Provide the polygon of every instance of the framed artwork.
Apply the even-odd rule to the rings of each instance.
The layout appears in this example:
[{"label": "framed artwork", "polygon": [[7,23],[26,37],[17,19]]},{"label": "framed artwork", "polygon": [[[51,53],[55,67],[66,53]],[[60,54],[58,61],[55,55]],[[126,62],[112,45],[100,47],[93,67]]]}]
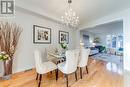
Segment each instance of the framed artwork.
[{"label": "framed artwork", "polygon": [[50,44],[51,42],[51,28],[48,28],[36,25],[33,25],[33,43],[40,44]]},{"label": "framed artwork", "polygon": [[69,41],[69,32],[63,31],[59,31],[59,43],[67,43],[68,45]]}]

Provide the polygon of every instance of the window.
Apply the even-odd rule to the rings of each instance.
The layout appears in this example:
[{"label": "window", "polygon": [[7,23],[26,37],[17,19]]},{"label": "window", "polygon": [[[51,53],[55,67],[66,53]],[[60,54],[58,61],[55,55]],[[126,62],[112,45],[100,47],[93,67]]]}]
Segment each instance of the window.
[{"label": "window", "polygon": [[106,38],[106,44],[108,48],[111,48],[111,35],[107,35]]},{"label": "window", "polygon": [[107,48],[117,48],[115,49],[123,48],[123,36],[119,35],[120,36],[112,35],[106,35],[106,44]]},{"label": "window", "polygon": [[117,37],[114,35],[112,35],[112,48],[116,48],[116,43],[117,39],[116,41]]},{"label": "window", "polygon": [[118,48],[123,48],[123,36],[118,36],[118,43],[117,41],[118,45],[117,44]]}]

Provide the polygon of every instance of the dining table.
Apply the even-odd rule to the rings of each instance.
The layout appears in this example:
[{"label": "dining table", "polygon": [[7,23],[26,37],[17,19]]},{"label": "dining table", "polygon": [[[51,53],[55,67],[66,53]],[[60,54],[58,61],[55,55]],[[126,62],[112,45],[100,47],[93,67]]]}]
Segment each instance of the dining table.
[{"label": "dining table", "polygon": [[49,55],[59,60],[57,61],[58,63],[62,62],[66,60],[65,54],[59,54],[49,53]]}]

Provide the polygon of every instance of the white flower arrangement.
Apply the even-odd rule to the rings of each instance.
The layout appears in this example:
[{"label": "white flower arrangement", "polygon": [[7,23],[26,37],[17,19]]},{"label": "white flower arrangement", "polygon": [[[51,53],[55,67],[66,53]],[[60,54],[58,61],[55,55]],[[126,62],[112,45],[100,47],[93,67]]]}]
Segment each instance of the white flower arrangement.
[{"label": "white flower arrangement", "polygon": [[60,44],[63,49],[67,49],[68,47],[69,46],[65,43],[60,43]]},{"label": "white flower arrangement", "polygon": [[2,51],[4,52],[0,52],[0,60],[4,61],[9,59],[10,58],[8,54],[5,53],[7,52]]}]

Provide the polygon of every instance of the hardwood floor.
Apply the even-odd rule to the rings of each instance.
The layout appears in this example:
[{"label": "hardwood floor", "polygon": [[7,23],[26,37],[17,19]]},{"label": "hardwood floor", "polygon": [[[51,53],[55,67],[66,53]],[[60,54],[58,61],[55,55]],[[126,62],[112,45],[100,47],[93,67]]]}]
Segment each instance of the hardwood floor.
[{"label": "hardwood floor", "polygon": [[[69,75],[69,86],[74,87],[123,87],[123,75],[121,74],[117,74],[119,73],[115,72],[119,70],[113,71],[111,68],[111,71],[109,66],[109,71],[106,67],[106,66],[108,63],[102,61],[89,59],[89,63],[88,67],[89,73],[88,75],[85,68],[83,70],[83,79],[80,79],[79,70],[77,71],[78,73],[78,79],[79,80],[75,81],[75,77],[74,75],[76,74]],[[35,80],[36,76],[36,74],[35,69],[27,72],[23,72],[12,75],[12,79],[10,80],[5,81],[1,80],[0,81],[0,87],[37,87],[38,85],[38,81]],[[45,75],[43,75],[41,86],[42,87],[66,87],[66,82],[64,77],[62,73],[59,73],[59,77],[57,82],[55,79],[55,72],[51,73],[53,74],[49,73]]]}]

